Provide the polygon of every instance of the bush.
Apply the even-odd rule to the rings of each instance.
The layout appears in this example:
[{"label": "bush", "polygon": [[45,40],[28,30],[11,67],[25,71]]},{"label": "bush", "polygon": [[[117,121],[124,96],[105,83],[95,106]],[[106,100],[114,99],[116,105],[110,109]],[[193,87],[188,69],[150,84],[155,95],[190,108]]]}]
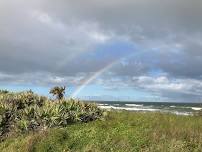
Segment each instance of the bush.
[{"label": "bush", "polygon": [[71,123],[80,122],[86,122],[93,121],[102,117],[103,111],[94,104],[85,103],[71,99],[72,100],[62,100],[59,102],[54,102],[46,97],[40,96],[30,91],[26,92],[0,94],[0,136],[5,137],[12,133],[21,132],[25,132],[41,130],[54,127],[64,127]]},{"label": "bush", "polygon": [[10,92],[7,90],[0,90],[0,94],[6,94]]}]

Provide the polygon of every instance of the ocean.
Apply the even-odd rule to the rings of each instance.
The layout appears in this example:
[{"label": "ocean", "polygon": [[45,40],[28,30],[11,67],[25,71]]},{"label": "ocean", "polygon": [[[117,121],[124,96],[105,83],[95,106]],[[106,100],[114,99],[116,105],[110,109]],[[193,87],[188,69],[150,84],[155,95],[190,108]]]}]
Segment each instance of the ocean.
[{"label": "ocean", "polygon": [[95,102],[97,103],[100,108],[109,109],[113,109],[124,110],[133,111],[152,112],[172,113],[174,114],[181,115],[194,115],[192,114],[199,112],[201,109],[202,111],[202,103],[174,103],[156,102],[128,102],[112,101],[108,102],[100,101]]}]

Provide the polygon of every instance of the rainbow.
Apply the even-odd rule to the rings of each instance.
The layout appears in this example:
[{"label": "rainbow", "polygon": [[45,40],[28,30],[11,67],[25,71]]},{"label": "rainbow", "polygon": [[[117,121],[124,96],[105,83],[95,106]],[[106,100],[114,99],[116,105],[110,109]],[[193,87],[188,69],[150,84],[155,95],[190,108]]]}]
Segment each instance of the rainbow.
[{"label": "rainbow", "polygon": [[[119,58],[119,59],[116,60],[107,65],[93,74],[90,78],[85,81],[84,82],[81,86],[80,86],[73,92],[71,97],[73,98],[77,98],[76,97],[86,86],[92,82],[98,77],[102,75],[104,73],[110,69],[115,65],[119,63],[123,58]],[[139,53],[134,53],[129,55],[125,57],[124,58],[126,58],[131,57],[140,53],[139,51]],[[144,51],[141,52],[142,54]]]},{"label": "rainbow", "polygon": [[116,60],[111,63],[107,65],[103,68],[96,72],[88,79],[79,87],[78,88],[74,93],[73,91],[72,98],[75,98],[84,88],[98,77],[103,74],[103,73],[107,71],[111,68],[120,61],[118,60]]}]

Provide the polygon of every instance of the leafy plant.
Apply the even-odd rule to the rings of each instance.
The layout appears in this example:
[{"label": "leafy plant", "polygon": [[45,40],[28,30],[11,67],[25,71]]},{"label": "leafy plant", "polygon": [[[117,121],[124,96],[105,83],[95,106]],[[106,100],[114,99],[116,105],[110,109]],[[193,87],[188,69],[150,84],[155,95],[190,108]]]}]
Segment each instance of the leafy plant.
[{"label": "leafy plant", "polygon": [[6,94],[10,92],[7,90],[0,90],[0,94]]},{"label": "leafy plant", "polygon": [[66,87],[65,86],[63,87],[55,86],[57,87],[54,87],[51,89],[49,93],[52,94],[54,95],[52,96],[56,96],[57,99],[60,100],[64,98],[65,91]]},{"label": "leafy plant", "polygon": [[[40,96],[35,94],[31,91],[27,91],[25,92],[0,94],[0,137],[6,137],[8,134],[18,132],[26,132],[39,130],[43,130],[48,128],[59,127],[63,127],[68,125],[72,123],[81,122],[87,122],[95,120],[101,118],[104,110],[99,109],[95,104],[85,103],[71,99],[67,100],[64,99],[59,102],[53,102],[46,97]],[[60,88],[61,94],[64,92],[64,88]],[[61,95],[59,96],[61,99]]]}]

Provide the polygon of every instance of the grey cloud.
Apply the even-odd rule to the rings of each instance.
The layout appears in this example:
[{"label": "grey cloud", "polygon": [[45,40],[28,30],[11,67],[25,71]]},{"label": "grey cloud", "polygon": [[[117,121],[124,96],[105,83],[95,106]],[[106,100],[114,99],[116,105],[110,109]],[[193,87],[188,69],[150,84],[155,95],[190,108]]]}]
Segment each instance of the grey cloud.
[{"label": "grey cloud", "polygon": [[45,86],[45,87],[49,86],[60,85],[68,85],[66,86],[73,85],[80,85],[90,76],[84,73],[79,73],[74,76],[61,76],[59,75],[46,72],[34,72],[32,73],[14,74],[13,75],[11,74],[0,73],[0,83],[2,84],[19,85],[23,84],[32,85]]},{"label": "grey cloud", "polygon": [[[136,88],[130,85],[132,77],[139,77],[147,75],[156,70],[166,73],[169,78],[174,79],[186,84],[186,80],[193,79],[187,83],[193,87],[187,92],[181,92],[177,90],[165,90],[161,93],[162,88],[157,91],[166,96],[188,96],[192,97],[198,86],[192,85],[193,81],[200,81],[202,77],[202,22],[201,18],[202,10],[202,0],[172,0],[168,1],[156,0],[112,0],[108,1],[92,0],[80,1],[62,0],[57,1],[41,0],[18,0],[14,1],[10,0],[1,0],[0,5],[0,72],[3,73],[0,77],[1,83],[10,82],[45,84],[65,83],[68,81],[77,85],[86,79],[86,77],[98,71],[114,60],[124,57],[124,53],[118,55],[112,51],[105,52],[105,57],[95,58],[97,50],[95,49],[117,40],[132,43],[138,47],[142,53],[136,56],[122,60],[111,69],[112,76],[118,78],[114,83],[120,87],[121,85]],[[42,73],[42,78],[45,74],[49,75],[48,81],[44,82],[37,73]],[[81,79],[80,72],[85,75]],[[146,88],[152,91],[154,88]],[[125,83],[118,82],[119,79]],[[141,83],[138,87],[145,85]],[[73,80],[78,80],[78,83]]]}]

